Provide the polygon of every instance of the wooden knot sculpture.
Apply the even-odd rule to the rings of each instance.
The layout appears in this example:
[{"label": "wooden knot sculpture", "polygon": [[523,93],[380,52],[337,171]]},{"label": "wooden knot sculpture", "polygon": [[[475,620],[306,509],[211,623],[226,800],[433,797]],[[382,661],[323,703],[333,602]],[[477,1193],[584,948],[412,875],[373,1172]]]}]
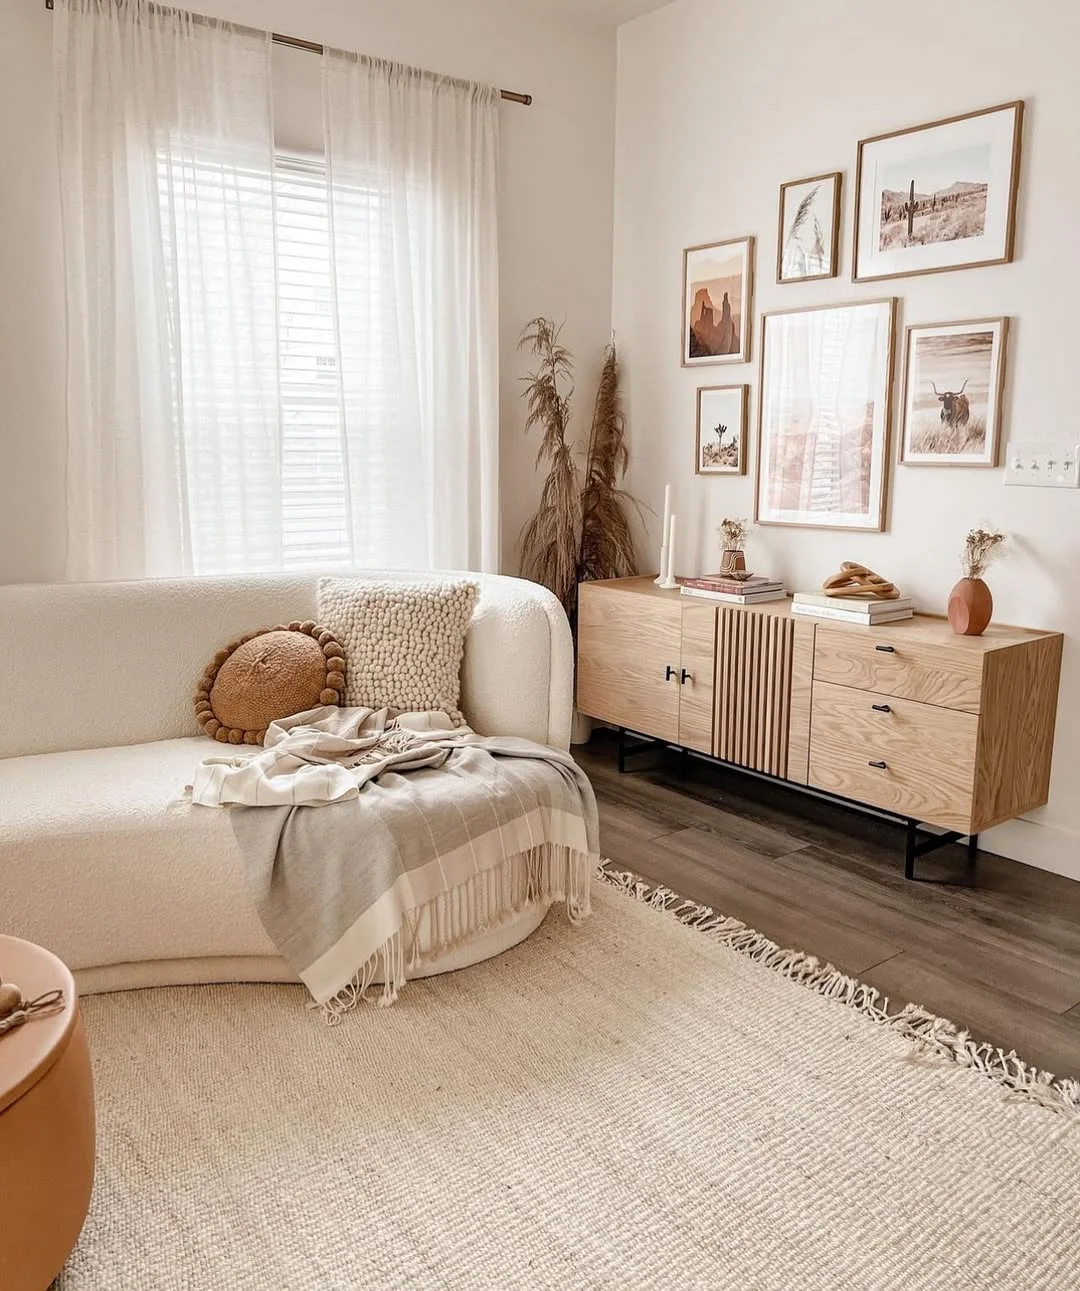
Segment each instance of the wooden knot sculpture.
[{"label": "wooden knot sculpture", "polygon": [[824,593],[831,597],[867,597],[880,600],[888,600],[897,599],[900,594],[896,586],[865,566],[854,562],[846,561],[842,563],[840,571],[826,579],[822,586]]}]

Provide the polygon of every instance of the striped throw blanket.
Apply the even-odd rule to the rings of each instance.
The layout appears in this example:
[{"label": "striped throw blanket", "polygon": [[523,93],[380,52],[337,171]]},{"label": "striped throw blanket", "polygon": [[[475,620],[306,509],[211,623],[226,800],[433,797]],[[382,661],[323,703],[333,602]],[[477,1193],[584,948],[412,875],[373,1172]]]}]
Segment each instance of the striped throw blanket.
[{"label": "striped throw blanket", "polygon": [[381,1003],[390,1004],[424,953],[436,957],[534,904],[562,900],[575,922],[589,913],[589,882],[599,858],[596,805],[589,781],[568,754],[516,737],[483,737],[451,723],[448,714],[326,707],[272,724],[261,753],[224,750],[198,767],[192,787],[192,801],[205,806],[230,806],[254,901],[268,934],[332,1021],[357,1004],[381,973]]}]

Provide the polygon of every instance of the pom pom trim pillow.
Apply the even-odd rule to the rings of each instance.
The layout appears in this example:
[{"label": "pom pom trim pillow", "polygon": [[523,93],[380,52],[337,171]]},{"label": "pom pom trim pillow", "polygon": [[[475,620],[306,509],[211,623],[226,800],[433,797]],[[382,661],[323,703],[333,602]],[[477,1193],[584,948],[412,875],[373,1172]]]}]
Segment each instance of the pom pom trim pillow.
[{"label": "pom pom trim pillow", "polygon": [[466,635],[479,594],[478,583],[466,580],[383,581],[326,577],[318,581],[318,616],[344,645],[348,667],[344,704],[379,709],[386,707],[408,712],[444,711],[458,727],[466,722],[460,711],[460,675]]},{"label": "pom pom trim pillow", "polygon": [[267,727],[274,721],[324,705],[338,705],[345,688],[345,661],[343,649],[332,632],[311,621],[297,621],[271,629],[263,628],[242,637],[217,652],[201,678],[195,698],[196,717],[204,733],[223,743],[263,744]]}]

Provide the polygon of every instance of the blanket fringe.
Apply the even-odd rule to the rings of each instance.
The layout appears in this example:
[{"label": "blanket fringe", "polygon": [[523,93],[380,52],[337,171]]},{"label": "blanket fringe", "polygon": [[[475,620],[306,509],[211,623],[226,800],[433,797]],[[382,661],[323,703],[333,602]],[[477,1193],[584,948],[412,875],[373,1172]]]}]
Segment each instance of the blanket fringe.
[{"label": "blanket fringe", "polygon": [[368,995],[377,977],[383,985],[377,1001],[382,1008],[394,1004],[408,977],[421,966],[420,941],[428,942],[427,958],[438,958],[538,904],[563,901],[571,923],[578,924],[591,913],[590,882],[598,857],[559,844],[545,843],[504,860],[500,865],[474,875],[464,883],[406,913],[404,926],[383,943],[334,997],[319,1006],[327,1022],[335,1026]]},{"label": "blanket fringe", "polygon": [[740,921],[684,898],[670,889],[645,882],[635,874],[601,865],[595,878],[656,910],[661,910],[716,941],[827,998],[838,1001],[914,1043],[908,1062],[941,1061],[973,1069],[1008,1089],[1011,1096],[1068,1116],[1069,1129],[1080,1123],[1080,1080],[1062,1079],[1021,1061],[1015,1053],[972,1038],[969,1032],[915,1004],[908,1004],[891,1012],[888,997],[813,956],[784,948]]}]

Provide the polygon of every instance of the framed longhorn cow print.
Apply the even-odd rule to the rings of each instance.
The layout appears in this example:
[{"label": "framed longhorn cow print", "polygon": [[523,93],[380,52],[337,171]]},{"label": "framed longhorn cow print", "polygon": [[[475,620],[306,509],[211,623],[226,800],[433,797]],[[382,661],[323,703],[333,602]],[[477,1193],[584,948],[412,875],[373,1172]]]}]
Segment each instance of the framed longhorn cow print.
[{"label": "framed longhorn cow print", "polygon": [[747,415],[749,391],[748,384],[698,388],[697,399],[696,472],[701,475],[744,475],[747,469]]},{"label": "framed longhorn cow print", "polygon": [[1008,318],[1003,317],[942,324],[907,327],[900,461],[907,465],[968,466],[995,467],[998,463]]}]

